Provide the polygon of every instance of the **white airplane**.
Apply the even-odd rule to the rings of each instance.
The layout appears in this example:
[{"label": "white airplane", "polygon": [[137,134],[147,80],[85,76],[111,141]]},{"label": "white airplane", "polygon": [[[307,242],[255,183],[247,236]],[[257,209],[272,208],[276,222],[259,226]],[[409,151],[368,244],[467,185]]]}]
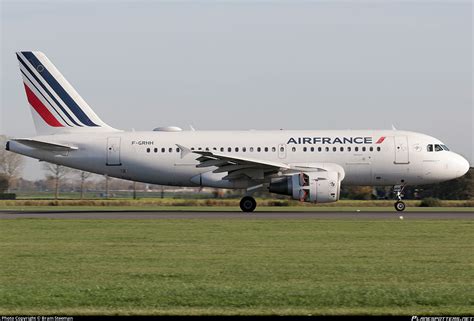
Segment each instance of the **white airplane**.
[{"label": "white airplane", "polygon": [[32,114],[38,136],[30,138],[13,139],[7,142],[7,150],[44,161],[118,178],[160,185],[246,189],[246,194],[239,203],[243,212],[252,212],[256,207],[256,200],[250,195],[260,188],[267,188],[270,192],[289,196],[300,201],[319,203],[335,202],[339,199],[341,182],[347,185],[393,185],[396,196],[395,210],[402,211],[406,208],[401,198],[404,186],[441,182],[462,176],[469,170],[469,163],[461,156],[451,151],[438,139],[415,132],[392,130],[311,130],[301,131],[285,130],[263,131],[183,131],[177,127],[162,127],[142,132],[127,132],[113,128],[101,120],[43,53],[39,52],[24,51],[17,54],[28,101],[32,108]]}]

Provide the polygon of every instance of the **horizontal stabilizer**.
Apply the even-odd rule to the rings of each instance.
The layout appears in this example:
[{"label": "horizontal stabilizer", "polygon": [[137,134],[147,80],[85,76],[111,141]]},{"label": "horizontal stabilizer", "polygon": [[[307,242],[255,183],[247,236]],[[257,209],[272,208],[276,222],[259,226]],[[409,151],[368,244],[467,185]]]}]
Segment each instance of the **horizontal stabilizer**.
[{"label": "horizontal stabilizer", "polygon": [[56,151],[67,151],[76,150],[79,148],[78,147],[60,144],[41,141],[29,139],[14,139],[13,141],[17,142],[29,147],[43,150]]}]

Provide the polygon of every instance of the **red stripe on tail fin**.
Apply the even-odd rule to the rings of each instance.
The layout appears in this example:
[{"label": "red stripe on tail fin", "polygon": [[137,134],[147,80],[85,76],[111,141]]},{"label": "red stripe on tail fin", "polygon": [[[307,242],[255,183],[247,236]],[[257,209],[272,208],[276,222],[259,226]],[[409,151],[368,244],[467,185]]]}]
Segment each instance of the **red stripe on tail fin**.
[{"label": "red stripe on tail fin", "polygon": [[27,98],[30,104],[47,124],[53,127],[64,127],[44,105],[36,96],[26,84],[24,83]]}]

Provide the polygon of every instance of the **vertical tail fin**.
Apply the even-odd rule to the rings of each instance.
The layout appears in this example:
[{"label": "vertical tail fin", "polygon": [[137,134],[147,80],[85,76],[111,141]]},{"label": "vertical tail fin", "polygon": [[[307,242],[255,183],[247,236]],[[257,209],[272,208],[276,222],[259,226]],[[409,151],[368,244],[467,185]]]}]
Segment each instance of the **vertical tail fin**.
[{"label": "vertical tail fin", "polygon": [[116,131],[114,129],[102,121],[50,61],[42,52],[34,51],[23,51],[16,53],[18,59],[21,72],[28,101],[32,108],[32,113],[36,128],[38,134],[50,134],[69,133],[89,131]]}]

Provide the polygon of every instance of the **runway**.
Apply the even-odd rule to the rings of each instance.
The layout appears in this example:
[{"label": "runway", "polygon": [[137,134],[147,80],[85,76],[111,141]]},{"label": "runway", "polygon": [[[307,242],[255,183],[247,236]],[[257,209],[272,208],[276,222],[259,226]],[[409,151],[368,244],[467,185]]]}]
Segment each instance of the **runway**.
[{"label": "runway", "polygon": [[249,220],[254,219],[351,219],[388,220],[398,219],[402,216],[404,220],[437,219],[459,219],[470,220],[474,219],[474,212],[405,212],[401,213],[395,212],[302,212],[256,212],[252,213],[232,212],[177,211],[55,211],[45,212],[23,211],[0,211],[0,219],[20,219],[24,218],[33,219],[98,219],[102,220],[133,219],[245,219]]}]

